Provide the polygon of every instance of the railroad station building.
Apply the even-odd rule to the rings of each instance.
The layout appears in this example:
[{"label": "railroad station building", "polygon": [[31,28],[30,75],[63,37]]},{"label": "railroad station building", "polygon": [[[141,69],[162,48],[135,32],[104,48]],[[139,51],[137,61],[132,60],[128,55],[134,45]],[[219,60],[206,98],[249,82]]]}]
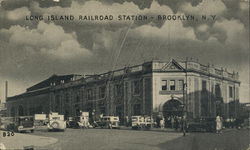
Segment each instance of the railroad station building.
[{"label": "railroad station building", "polygon": [[7,112],[8,116],[13,116],[32,115],[36,113],[41,113],[58,112],[66,117],[78,115],[80,111],[88,111],[92,117],[97,117],[101,114],[106,115],[112,115],[119,116],[121,120],[134,115],[142,115],[155,116],[160,115],[166,117],[173,115],[182,115],[185,111],[189,118],[214,117],[218,114],[224,117],[230,117],[230,112],[228,104],[233,101],[239,101],[239,89],[240,83],[239,78],[239,74],[235,72],[229,72],[224,68],[217,69],[212,65],[203,65],[196,61],[192,60],[177,61],[173,59],[165,62],[161,61],[153,61],[100,74],[88,75],[53,75],[47,79],[31,87],[27,88],[27,91],[19,95],[8,97],[7,102]]}]

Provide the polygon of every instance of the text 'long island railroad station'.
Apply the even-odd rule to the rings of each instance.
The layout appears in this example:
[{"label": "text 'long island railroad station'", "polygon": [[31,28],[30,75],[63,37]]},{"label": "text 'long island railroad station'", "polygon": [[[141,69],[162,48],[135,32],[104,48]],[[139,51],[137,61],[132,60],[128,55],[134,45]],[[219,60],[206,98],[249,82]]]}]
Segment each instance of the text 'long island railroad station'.
[{"label": "text 'long island railroad station'", "polygon": [[219,69],[211,65],[203,65],[196,61],[188,59],[184,61],[175,61],[174,59],[165,62],[159,61],[154,61],[146,62],[140,65],[131,66],[101,74],[89,75],[53,75],[47,79],[27,89],[25,93],[7,98],[7,112],[8,116],[14,116],[33,115],[39,113],[59,112],[60,114],[64,114],[66,118],[79,115],[80,111],[86,111],[90,112],[91,117],[97,117],[101,115],[108,115],[119,116],[121,123],[127,118],[136,115],[146,115],[155,117],[160,115],[166,117],[173,115],[180,116],[185,111],[189,118],[214,117],[218,114],[227,118],[237,114],[229,109],[229,103],[235,101],[239,101],[239,89],[240,83],[239,78],[239,74],[235,72],[230,73],[224,68]]}]

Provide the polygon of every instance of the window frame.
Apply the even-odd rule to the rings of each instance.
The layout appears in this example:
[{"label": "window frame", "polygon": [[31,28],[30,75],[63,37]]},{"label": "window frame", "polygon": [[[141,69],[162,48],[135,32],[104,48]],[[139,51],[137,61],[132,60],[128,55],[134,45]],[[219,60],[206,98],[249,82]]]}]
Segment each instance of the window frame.
[{"label": "window frame", "polygon": [[[184,80],[182,79],[178,79],[178,89],[179,91],[183,91],[184,89]],[[181,82],[180,83],[180,81],[181,81]],[[180,84],[181,83],[183,84]]]},{"label": "window frame", "polygon": [[233,98],[233,87],[231,86],[229,86],[229,98]]},{"label": "window frame", "polygon": [[[176,80],[169,80],[169,91],[176,91]],[[174,85],[171,85],[171,81],[173,81]],[[174,87],[174,89],[171,88]]]},{"label": "window frame", "polygon": [[105,99],[106,93],[106,86],[103,86],[99,87],[99,98],[103,99],[104,97]]},{"label": "window frame", "polygon": [[[168,91],[168,80],[161,80],[161,90],[164,91]],[[165,84],[162,83],[165,82]],[[163,90],[163,88],[164,88],[164,89]]]}]

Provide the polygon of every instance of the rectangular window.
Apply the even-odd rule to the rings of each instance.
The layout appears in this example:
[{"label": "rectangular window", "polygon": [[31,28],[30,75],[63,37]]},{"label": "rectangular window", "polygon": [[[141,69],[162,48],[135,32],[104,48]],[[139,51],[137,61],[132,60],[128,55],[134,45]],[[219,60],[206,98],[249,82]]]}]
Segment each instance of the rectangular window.
[{"label": "rectangular window", "polygon": [[140,80],[137,80],[133,82],[133,94],[136,95],[140,94],[139,81]]},{"label": "rectangular window", "polygon": [[206,91],[207,89],[207,83],[204,79],[202,82],[202,91]]},{"label": "rectangular window", "polygon": [[215,97],[217,98],[221,98],[221,91],[220,84],[216,84],[215,87]]},{"label": "rectangular window", "polygon": [[172,91],[176,89],[175,86],[175,80],[170,80],[170,90]]},{"label": "rectangular window", "polygon": [[162,80],[161,86],[162,88],[162,90],[167,90],[167,80]]},{"label": "rectangular window", "polygon": [[233,89],[230,85],[229,87],[229,97],[232,98],[233,96]]},{"label": "rectangular window", "polygon": [[184,80],[179,80],[178,83],[178,88],[179,86],[178,90],[180,90],[180,91],[184,89]]},{"label": "rectangular window", "polygon": [[93,98],[93,93],[92,89],[88,89],[87,92],[87,98],[88,100],[92,100]]},{"label": "rectangular window", "polygon": [[103,87],[99,87],[99,98],[104,98],[105,97],[106,87],[104,85]]}]

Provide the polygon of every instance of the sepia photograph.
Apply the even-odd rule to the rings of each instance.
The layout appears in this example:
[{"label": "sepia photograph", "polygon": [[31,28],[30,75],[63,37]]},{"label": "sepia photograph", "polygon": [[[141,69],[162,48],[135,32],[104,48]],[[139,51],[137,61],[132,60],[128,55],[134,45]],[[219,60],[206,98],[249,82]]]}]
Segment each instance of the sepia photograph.
[{"label": "sepia photograph", "polygon": [[250,150],[250,66],[249,33],[249,0],[0,0],[0,150]]}]

